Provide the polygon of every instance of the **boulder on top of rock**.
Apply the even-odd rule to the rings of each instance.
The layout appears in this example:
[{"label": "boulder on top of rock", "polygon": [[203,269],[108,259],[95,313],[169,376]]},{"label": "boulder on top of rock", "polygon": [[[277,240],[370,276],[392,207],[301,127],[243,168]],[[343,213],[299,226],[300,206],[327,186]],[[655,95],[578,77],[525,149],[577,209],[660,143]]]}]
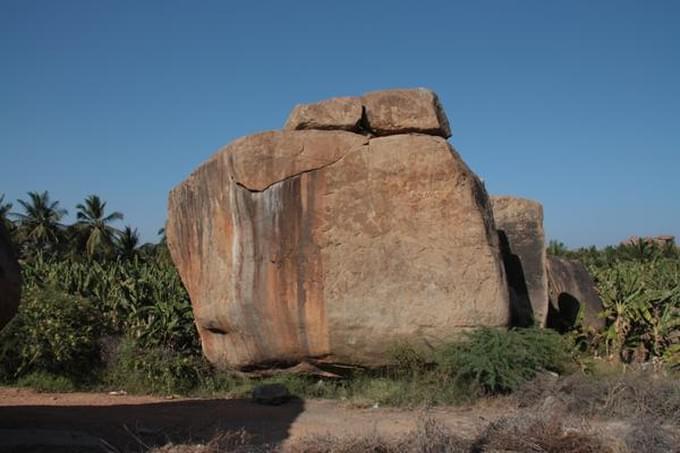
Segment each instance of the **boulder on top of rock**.
[{"label": "boulder on top of rock", "polygon": [[15,316],[20,302],[22,281],[20,268],[13,250],[9,235],[2,224],[0,222],[0,330]]},{"label": "boulder on top of rock", "polygon": [[284,128],[286,130],[303,130],[307,129],[326,130],[336,130],[359,131],[361,128],[361,124],[363,113],[363,106],[359,97],[338,97],[316,103],[296,105],[290,114]]},{"label": "boulder on top of rock", "polygon": [[513,325],[526,327],[534,322],[540,326],[544,326],[548,311],[548,287],[545,239],[543,224],[543,209],[540,203],[522,198],[507,196],[491,196],[495,223],[498,231],[510,293],[512,320]]},{"label": "boulder on top of rock", "polygon": [[451,137],[451,132],[449,122],[436,94],[430,90],[422,88],[415,89],[396,89],[372,92],[361,97],[364,106],[368,128],[377,135],[386,135],[406,133],[421,133],[440,136],[446,138]]},{"label": "boulder on top of rock", "polygon": [[597,293],[594,282],[584,265],[578,261],[549,256],[547,260],[547,266],[549,285],[549,311],[546,325],[564,333],[576,324],[580,310],[583,314],[582,322],[584,326],[598,330],[604,328],[605,322],[599,315],[603,310],[602,302]]},{"label": "boulder on top of rock", "polygon": [[205,355],[216,366],[246,369],[290,365],[306,361],[374,366],[385,364],[387,351],[399,341],[435,345],[472,327],[509,325],[508,293],[490,204],[483,185],[451,146],[441,137],[419,134],[404,134],[375,138],[343,131],[290,130],[260,134],[240,139],[220,151],[170,192],[167,235],[170,252],[189,293]]}]

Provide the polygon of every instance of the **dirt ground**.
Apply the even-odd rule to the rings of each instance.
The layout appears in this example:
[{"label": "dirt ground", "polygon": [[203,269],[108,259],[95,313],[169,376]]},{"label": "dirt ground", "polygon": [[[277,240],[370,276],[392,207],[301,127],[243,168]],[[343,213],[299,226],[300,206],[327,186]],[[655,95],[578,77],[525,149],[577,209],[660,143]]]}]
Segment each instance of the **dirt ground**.
[{"label": "dirt ground", "polygon": [[307,436],[346,433],[353,435],[369,434],[375,432],[388,436],[401,434],[415,428],[419,419],[430,416],[445,424],[463,437],[473,437],[500,413],[508,416],[508,406],[499,411],[502,400],[472,407],[451,407],[422,410],[409,410],[386,408],[356,408],[342,402],[315,400],[293,400],[281,406],[262,406],[246,400],[212,399],[170,399],[147,396],[114,395],[93,393],[69,393],[63,394],[37,393],[28,389],[0,388],[0,452],[56,451],[143,451],[169,443],[182,444],[202,443],[213,437],[215,433],[243,428],[252,436],[255,443],[281,443],[286,447]]}]

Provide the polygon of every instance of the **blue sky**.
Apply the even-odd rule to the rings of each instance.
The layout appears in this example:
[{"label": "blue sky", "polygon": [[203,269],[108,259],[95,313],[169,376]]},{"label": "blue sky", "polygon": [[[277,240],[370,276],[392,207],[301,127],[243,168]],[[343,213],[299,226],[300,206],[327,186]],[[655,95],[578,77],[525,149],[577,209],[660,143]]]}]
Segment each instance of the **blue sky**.
[{"label": "blue sky", "polygon": [[70,211],[90,193],[99,194],[149,241],[164,222],[168,191],[221,146],[242,135],[281,127],[293,104],[385,88],[425,86],[439,93],[453,127],[452,142],[470,166],[483,178],[490,193],[525,196],[543,202],[547,235],[573,246],[615,243],[632,234],[680,234],[680,1],[484,1],[464,2],[299,1],[293,2],[0,0],[0,192],[12,201],[31,190],[47,190]]}]

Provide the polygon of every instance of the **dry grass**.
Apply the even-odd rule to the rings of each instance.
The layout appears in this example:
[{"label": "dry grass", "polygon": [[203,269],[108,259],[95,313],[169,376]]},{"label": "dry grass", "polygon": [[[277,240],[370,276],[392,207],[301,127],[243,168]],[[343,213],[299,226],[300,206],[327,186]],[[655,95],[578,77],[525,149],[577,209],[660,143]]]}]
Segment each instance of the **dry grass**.
[{"label": "dry grass", "polygon": [[671,452],[680,452],[680,436],[666,428],[658,419],[650,416],[642,416],[633,422],[630,430],[625,437],[624,440],[626,446],[630,452],[662,453]]},{"label": "dry grass", "polygon": [[277,451],[274,447],[265,445],[261,446],[252,444],[253,438],[244,428],[236,431],[229,431],[217,433],[210,441],[204,444],[170,444],[157,448],[151,450],[152,453],[251,453],[267,453]]},{"label": "dry grass", "polygon": [[489,425],[485,430],[474,442],[471,452],[499,451],[553,453],[605,453],[611,451],[595,434],[591,432],[586,424],[582,424],[578,429],[566,427],[560,419],[561,415],[555,414],[546,414],[524,411],[514,416],[503,418]]},{"label": "dry grass", "polygon": [[293,448],[294,452],[305,453],[449,453],[470,452],[471,443],[455,435],[447,427],[428,416],[419,425],[416,429],[397,439],[387,439],[376,433],[366,436],[337,436],[330,434],[304,439]]},{"label": "dry grass", "polygon": [[649,372],[635,372],[621,375],[601,376],[574,375],[558,379],[543,375],[526,384],[512,396],[521,408],[534,406],[550,396],[558,399],[570,412],[589,417],[595,416],[625,419],[637,419],[642,416],[655,418],[680,426],[680,382],[677,377]]},{"label": "dry grass", "polygon": [[329,435],[305,440],[295,448],[296,452],[307,453],[471,453],[499,451],[514,452],[559,453],[606,453],[611,451],[603,442],[584,425],[577,429],[568,429],[556,416],[545,420],[533,412],[523,411],[516,415],[501,419],[491,424],[474,440],[462,439],[432,418],[428,418],[415,430],[398,439],[391,440],[383,438],[377,434],[363,437],[338,437]]},{"label": "dry grass", "polygon": [[[671,376],[643,373],[632,373],[627,375],[595,376],[575,375],[563,378],[553,374],[544,374],[521,388],[511,396],[505,397],[495,410],[510,414],[490,424],[474,439],[464,439],[432,417],[425,417],[414,430],[397,437],[383,435],[377,431],[367,435],[357,436],[348,431],[305,438],[286,450],[301,453],[425,453],[492,452],[496,451],[550,453],[648,452],[653,453],[680,451],[680,383]],[[189,447],[185,446],[169,446],[156,450],[160,453],[265,452],[278,451],[276,446],[254,447],[246,432],[224,433],[205,445]],[[605,435],[614,420],[620,429],[614,437]],[[593,420],[593,426],[598,426],[598,431],[593,430],[588,422]]]}]

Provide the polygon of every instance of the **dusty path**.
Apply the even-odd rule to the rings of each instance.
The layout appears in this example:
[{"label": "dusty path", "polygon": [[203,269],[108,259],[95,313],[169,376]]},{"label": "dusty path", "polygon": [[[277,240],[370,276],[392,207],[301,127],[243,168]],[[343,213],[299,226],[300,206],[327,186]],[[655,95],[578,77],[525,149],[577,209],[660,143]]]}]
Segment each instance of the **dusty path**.
[{"label": "dusty path", "polygon": [[[306,401],[296,400],[281,406],[261,406],[245,400],[211,399],[168,399],[146,396],[115,396],[93,393],[74,393],[62,394],[36,393],[28,389],[0,388],[0,451],[108,451],[143,451],[148,447],[163,445],[167,443],[198,443],[207,441],[217,432],[244,428],[259,443],[292,443],[305,436],[327,433],[357,435],[375,431],[386,435],[403,433],[414,428],[426,415],[422,410],[402,410],[382,408],[358,409],[337,401],[310,400]],[[447,425],[464,437],[472,437],[501,411],[491,405],[466,408],[439,408],[428,410],[427,414]],[[27,445],[35,445],[35,450],[27,449]]]}]

